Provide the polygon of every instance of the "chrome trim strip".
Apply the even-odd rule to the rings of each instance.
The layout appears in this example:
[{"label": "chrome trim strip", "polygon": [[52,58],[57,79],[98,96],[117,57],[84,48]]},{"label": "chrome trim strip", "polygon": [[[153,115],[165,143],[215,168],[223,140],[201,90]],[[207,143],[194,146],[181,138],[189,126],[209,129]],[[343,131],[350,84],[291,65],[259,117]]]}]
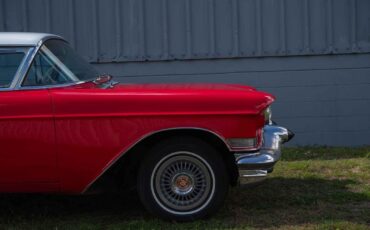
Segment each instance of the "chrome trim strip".
[{"label": "chrome trim strip", "polygon": [[17,52],[22,52],[27,53],[24,51],[26,51],[30,48],[32,48],[32,46],[24,47],[19,47],[15,46],[11,47],[12,46],[8,47],[4,47],[0,46],[0,53],[5,53],[7,54]]},{"label": "chrome trim strip", "polygon": [[241,185],[245,185],[257,183],[262,181],[265,180],[268,173],[268,171],[266,170],[239,170],[240,177],[239,178],[239,184]]},{"label": "chrome trim strip", "polygon": [[256,177],[263,177],[267,176],[267,170],[243,170],[243,174],[242,172],[241,177],[245,178]]},{"label": "chrome trim strip", "polygon": [[85,187],[81,193],[82,194],[86,192],[102,175],[122,157],[128,152],[132,149],[138,144],[145,139],[155,134],[157,134],[163,132],[175,130],[193,130],[204,131],[210,133],[214,135],[222,141],[230,151],[232,151],[231,150],[224,138],[220,135],[210,130],[202,128],[192,127],[178,127],[176,128],[170,128],[154,131],[150,133],[146,134],[140,138],[134,143],[122,152],[119,154],[106,165],[101,173],[95,178]]},{"label": "chrome trim strip", "polygon": [[78,82],[74,82],[62,84],[50,85],[34,86],[22,86],[15,90],[31,90],[44,89],[48,89],[59,88],[71,86],[82,84],[87,82],[83,81],[80,81]]},{"label": "chrome trim strip", "polygon": [[31,47],[27,53],[27,55],[21,65],[20,71],[18,75],[14,80],[12,83],[11,87],[13,90],[17,88],[18,82],[22,80],[27,73],[28,71],[28,69],[31,64],[32,63],[35,50],[35,47]]}]

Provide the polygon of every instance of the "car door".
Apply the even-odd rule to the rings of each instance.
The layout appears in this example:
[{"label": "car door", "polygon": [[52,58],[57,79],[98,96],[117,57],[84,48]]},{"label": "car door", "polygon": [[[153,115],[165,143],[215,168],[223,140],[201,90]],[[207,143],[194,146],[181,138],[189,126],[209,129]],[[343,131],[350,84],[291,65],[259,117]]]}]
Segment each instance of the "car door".
[{"label": "car door", "polygon": [[14,89],[10,86],[13,84],[15,76],[19,75],[19,71],[26,54],[20,49],[16,52],[11,49],[3,49],[0,53],[0,192],[28,192],[55,191],[58,187],[57,160],[55,148],[55,133],[50,94],[48,89],[39,88],[33,89]]}]

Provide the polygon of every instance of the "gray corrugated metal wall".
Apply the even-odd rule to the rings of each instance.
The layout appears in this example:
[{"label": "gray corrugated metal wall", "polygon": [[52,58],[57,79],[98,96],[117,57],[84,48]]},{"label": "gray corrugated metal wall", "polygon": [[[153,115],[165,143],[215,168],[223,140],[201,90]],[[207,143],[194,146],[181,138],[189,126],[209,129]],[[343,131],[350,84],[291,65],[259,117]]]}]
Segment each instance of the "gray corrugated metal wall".
[{"label": "gray corrugated metal wall", "polygon": [[79,52],[103,71],[112,73],[124,82],[232,82],[249,84],[273,93],[279,98],[274,107],[275,120],[292,128],[298,134],[292,144],[360,145],[370,143],[370,49],[370,1],[366,0],[103,0],[0,0],[0,31],[35,31],[56,33],[66,37]]},{"label": "gray corrugated metal wall", "polygon": [[370,1],[366,0],[103,0],[0,0],[1,14],[0,30],[33,31],[51,32],[63,35],[88,59],[95,62],[188,59],[243,57],[270,56],[312,55],[334,53],[361,53],[370,51],[369,30]]}]

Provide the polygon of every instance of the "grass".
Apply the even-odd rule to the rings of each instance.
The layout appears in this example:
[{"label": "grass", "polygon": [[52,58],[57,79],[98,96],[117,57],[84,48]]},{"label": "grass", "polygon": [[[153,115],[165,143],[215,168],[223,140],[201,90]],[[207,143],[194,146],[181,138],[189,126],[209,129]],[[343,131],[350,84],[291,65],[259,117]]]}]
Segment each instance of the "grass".
[{"label": "grass", "polygon": [[33,195],[0,195],[0,229],[168,229],[314,229],[370,229],[370,147],[354,148],[302,147],[300,148],[285,148],[283,159],[277,164],[274,171],[264,184],[254,188],[243,190],[235,188],[231,190],[223,208],[218,214],[211,219],[189,223],[170,223],[159,220],[146,213],[135,194],[115,195],[75,196]]}]

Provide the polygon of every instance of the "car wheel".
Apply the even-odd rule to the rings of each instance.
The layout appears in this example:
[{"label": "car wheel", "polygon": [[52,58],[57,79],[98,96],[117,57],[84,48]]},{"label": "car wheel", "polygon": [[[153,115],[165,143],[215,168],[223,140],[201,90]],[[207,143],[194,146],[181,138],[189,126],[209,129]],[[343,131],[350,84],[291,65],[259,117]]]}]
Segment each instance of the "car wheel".
[{"label": "car wheel", "polygon": [[138,178],[138,190],[140,198],[145,207],[152,213],[166,219],[180,221],[188,221],[206,217],[216,212],[222,204],[226,196],[229,187],[228,174],[220,153],[209,144],[199,139],[187,137],[181,138],[174,138],[166,140],[160,143],[153,148],[142,163],[139,169]]}]

